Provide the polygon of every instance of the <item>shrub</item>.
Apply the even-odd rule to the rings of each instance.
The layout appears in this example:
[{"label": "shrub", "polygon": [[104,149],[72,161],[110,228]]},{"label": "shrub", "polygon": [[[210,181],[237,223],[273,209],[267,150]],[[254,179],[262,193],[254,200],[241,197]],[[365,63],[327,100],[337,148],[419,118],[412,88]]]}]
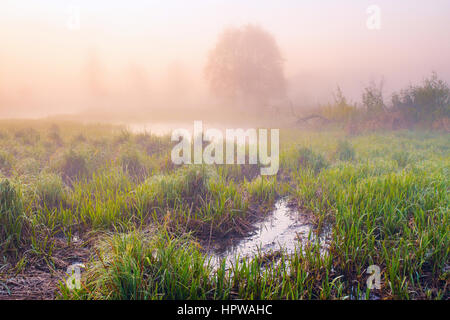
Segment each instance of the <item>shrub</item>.
[{"label": "shrub", "polygon": [[412,86],[393,95],[392,100],[393,109],[402,112],[406,117],[410,118],[416,122],[425,121],[430,122],[438,119],[442,117],[450,117],[450,89],[447,83],[437,77],[437,73],[432,73],[431,77],[424,80],[423,85]]},{"label": "shrub", "polygon": [[373,81],[369,86],[365,88],[362,97],[363,106],[364,106],[369,117],[372,117],[385,111],[385,107],[382,92],[383,82],[380,83],[378,87]]},{"label": "shrub", "polygon": [[343,93],[339,86],[338,86],[336,91],[333,95],[334,99],[334,102],[330,104],[330,103],[324,106],[319,106],[319,113],[329,120],[332,120],[346,122],[352,121],[356,118],[359,117],[359,113],[358,109],[355,104],[349,103]]}]

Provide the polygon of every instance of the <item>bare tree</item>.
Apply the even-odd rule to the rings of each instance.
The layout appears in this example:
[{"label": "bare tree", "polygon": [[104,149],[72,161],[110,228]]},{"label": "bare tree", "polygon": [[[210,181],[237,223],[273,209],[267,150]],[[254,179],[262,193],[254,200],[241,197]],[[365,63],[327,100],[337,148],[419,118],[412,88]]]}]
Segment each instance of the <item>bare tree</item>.
[{"label": "bare tree", "polygon": [[211,92],[218,97],[228,101],[255,104],[259,106],[267,106],[272,99],[284,99],[286,86],[283,68],[283,60],[279,49],[273,36],[258,26],[248,25],[240,28],[231,28],[226,30],[221,34],[215,47],[210,53],[208,62],[205,69],[205,75],[210,87]]}]

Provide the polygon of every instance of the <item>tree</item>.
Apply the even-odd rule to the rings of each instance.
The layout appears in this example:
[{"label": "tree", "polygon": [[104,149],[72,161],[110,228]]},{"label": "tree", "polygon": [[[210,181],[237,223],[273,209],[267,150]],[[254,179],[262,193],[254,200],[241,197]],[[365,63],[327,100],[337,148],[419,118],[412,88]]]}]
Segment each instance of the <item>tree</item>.
[{"label": "tree", "polygon": [[392,98],[393,110],[400,111],[417,122],[425,121],[433,121],[445,117],[450,117],[450,88],[446,82],[438,78],[437,74],[433,72],[430,77],[425,79],[422,85],[411,86],[405,90],[401,90],[400,94],[395,93]]},{"label": "tree", "polygon": [[370,117],[375,116],[385,111],[385,106],[382,93],[383,85],[383,81],[380,81],[380,84],[377,86],[375,82],[371,82],[368,87],[365,88],[362,97],[363,106],[365,107],[367,112]]},{"label": "tree", "polygon": [[209,84],[211,92],[218,97],[227,101],[249,103],[260,105],[268,105],[272,99],[280,99],[284,97],[285,91],[285,80],[283,68],[283,60],[279,49],[273,36],[258,26],[248,25],[240,28],[231,28],[226,30],[221,34],[215,47],[210,53],[205,70],[205,76]]}]

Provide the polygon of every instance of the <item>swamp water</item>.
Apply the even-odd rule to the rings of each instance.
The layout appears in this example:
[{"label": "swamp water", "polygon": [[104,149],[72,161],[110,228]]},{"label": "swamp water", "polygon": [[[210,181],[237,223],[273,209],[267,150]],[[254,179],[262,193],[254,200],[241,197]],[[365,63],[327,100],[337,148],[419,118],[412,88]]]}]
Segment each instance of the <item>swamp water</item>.
[{"label": "swamp water", "polygon": [[[293,254],[300,246],[304,246],[312,242],[317,238],[313,230],[313,224],[306,214],[303,214],[294,209],[290,208],[286,199],[281,199],[276,202],[274,210],[268,214],[263,220],[257,222],[253,225],[254,231],[249,236],[232,240],[226,249],[218,249],[210,253],[212,266],[218,266],[220,261],[224,260],[227,267],[243,259],[250,259],[259,255],[263,256],[270,255],[282,252],[284,254]],[[319,240],[321,245],[325,242],[325,238],[320,237]]]}]

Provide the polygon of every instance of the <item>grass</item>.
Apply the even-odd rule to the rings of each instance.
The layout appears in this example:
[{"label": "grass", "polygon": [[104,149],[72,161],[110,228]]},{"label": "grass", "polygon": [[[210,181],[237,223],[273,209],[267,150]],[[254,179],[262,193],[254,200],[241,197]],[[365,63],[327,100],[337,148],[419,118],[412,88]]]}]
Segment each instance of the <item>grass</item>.
[{"label": "grass", "polygon": [[356,153],[354,149],[350,143],[346,140],[339,142],[335,152],[335,157],[338,159],[342,161],[351,161],[355,160],[356,154],[355,156]]},{"label": "grass", "polygon": [[20,194],[12,184],[7,180],[2,180],[0,183],[0,251],[1,255],[8,255],[12,253],[17,254],[18,248],[20,248],[22,244],[23,214],[23,206]]},{"label": "grass", "polygon": [[[59,298],[72,299],[363,299],[375,296],[388,299],[448,299],[449,263],[449,194],[450,140],[448,134],[423,131],[399,131],[348,136],[341,130],[303,131],[285,129],[281,131],[280,169],[276,177],[260,177],[258,166],[243,165],[189,166],[173,166],[167,156],[172,146],[169,138],[129,132],[120,127],[39,121],[3,121],[0,139],[0,265],[0,277],[31,266],[41,260],[55,268],[60,258],[60,239],[64,239],[71,249],[76,235],[92,253],[82,280],[82,289],[70,291],[63,285],[55,289]],[[316,234],[327,234],[325,243],[315,236],[292,255],[261,252],[259,256],[235,261],[231,267],[213,265],[205,248],[210,242],[248,234],[254,221],[269,211],[279,197],[286,197],[302,212],[307,212],[312,218]],[[366,290],[367,268],[374,264],[380,266],[382,288],[373,292]]]},{"label": "grass", "polygon": [[37,205],[42,206],[40,207],[54,208],[65,205],[66,199],[66,188],[61,177],[55,174],[42,173],[37,177],[35,193]]}]

